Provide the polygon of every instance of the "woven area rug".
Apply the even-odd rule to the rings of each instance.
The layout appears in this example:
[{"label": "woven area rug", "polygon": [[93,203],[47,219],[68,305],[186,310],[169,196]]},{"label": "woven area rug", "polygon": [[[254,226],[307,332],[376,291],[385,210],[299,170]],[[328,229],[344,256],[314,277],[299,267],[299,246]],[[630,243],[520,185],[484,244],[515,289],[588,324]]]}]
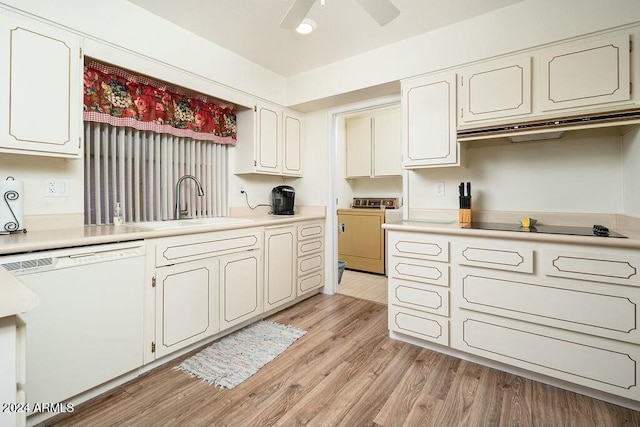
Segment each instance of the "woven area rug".
[{"label": "woven area rug", "polygon": [[260,369],[283,352],[307,332],[290,326],[268,321],[259,321],[219,340],[195,355],[184,361],[177,367],[196,377],[222,388],[231,389],[255,374]]}]

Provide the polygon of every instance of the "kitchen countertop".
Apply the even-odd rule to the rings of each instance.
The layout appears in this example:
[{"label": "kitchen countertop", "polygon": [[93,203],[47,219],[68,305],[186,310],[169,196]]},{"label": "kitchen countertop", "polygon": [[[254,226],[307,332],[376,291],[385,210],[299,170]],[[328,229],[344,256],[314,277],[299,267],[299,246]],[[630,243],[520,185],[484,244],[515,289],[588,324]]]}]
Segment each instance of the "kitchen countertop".
[{"label": "kitchen countertop", "polygon": [[33,231],[0,236],[0,255],[28,252],[42,250],[137,240],[209,232],[255,227],[284,225],[289,223],[310,220],[324,219],[326,216],[325,211],[312,211],[288,216],[277,216],[265,214],[232,215],[236,218],[251,219],[247,222],[209,225],[203,225],[195,227],[166,229],[152,229],[137,227],[133,224],[118,226],[109,225],[54,229]]},{"label": "kitchen countertop", "polygon": [[627,228],[621,227],[611,230],[627,236],[627,238],[610,238],[591,236],[584,236],[517,232],[466,228],[456,221],[448,222],[424,219],[425,220],[414,220],[390,222],[382,225],[383,229],[398,231],[406,231],[467,236],[504,239],[537,241],[574,244],[580,244],[592,246],[615,247],[621,248],[640,249],[640,232],[634,228]]},{"label": "kitchen countertop", "polygon": [[40,300],[38,296],[15,278],[15,277],[3,268],[0,268],[0,318],[16,315],[30,310],[37,306]]}]

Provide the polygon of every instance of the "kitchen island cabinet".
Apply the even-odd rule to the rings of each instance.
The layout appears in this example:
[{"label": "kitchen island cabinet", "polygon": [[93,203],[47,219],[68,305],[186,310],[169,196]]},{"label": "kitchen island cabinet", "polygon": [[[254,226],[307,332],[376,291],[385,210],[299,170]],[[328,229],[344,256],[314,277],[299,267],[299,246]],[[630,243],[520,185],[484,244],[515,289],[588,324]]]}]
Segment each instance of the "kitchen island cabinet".
[{"label": "kitchen island cabinet", "polygon": [[537,241],[531,238],[507,239],[481,237],[482,233],[465,234],[461,228],[450,234],[443,232],[433,233],[416,231],[419,227],[412,226],[410,231],[401,225],[385,224],[389,234],[389,328],[391,337],[485,364],[635,409],[640,407],[640,249],[598,245],[602,237],[565,238],[565,242]]}]

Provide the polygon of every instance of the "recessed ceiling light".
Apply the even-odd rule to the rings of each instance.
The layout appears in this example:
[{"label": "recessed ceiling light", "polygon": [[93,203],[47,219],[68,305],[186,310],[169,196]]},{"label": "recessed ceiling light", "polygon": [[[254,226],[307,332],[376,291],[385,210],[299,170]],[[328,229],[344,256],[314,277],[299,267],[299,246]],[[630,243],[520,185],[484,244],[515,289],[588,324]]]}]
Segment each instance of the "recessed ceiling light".
[{"label": "recessed ceiling light", "polygon": [[300,34],[309,34],[313,32],[317,27],[317,23],[313,20],[306,17],[296,29],[296,31]]}]

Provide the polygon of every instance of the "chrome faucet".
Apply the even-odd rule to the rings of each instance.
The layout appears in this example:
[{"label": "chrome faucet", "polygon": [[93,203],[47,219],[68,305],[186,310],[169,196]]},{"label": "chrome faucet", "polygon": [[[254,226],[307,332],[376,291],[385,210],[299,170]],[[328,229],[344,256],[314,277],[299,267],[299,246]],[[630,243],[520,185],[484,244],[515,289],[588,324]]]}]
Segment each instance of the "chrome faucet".
[{"label": "chrome faucet", "polygon": [[196,182],[197,188],[197,193],[201,198],[205,194],[202,186],[199,180],[195,176],[191,175],[184,175],[178,179],[176,186],[176,200],[174,214],[174,219],[180,219],[184,217],[188,213],[188,209],[182,210],[179,208],[180,198],[180,184],[187,178],[191,179]]}]

